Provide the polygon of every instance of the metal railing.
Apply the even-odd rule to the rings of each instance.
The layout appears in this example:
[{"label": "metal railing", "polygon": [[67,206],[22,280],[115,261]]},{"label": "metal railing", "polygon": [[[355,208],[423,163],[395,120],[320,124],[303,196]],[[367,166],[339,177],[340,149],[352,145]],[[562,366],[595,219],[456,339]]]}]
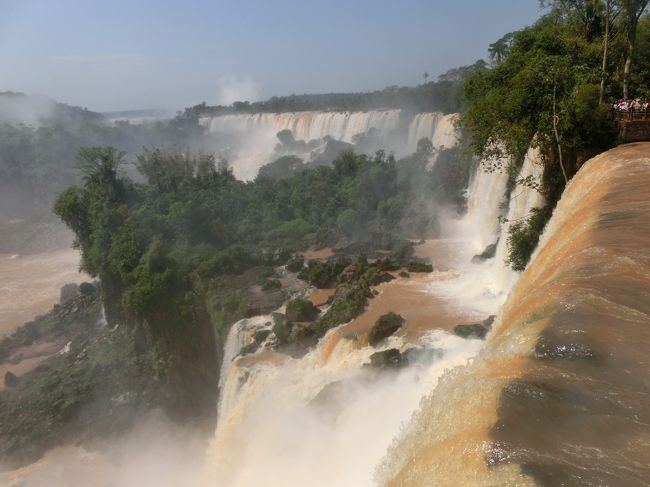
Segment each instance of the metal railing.
[{"label": "metal railing", "polygon": [[641,110],[629,110],[623,111],[619,110],[615,110],[615,117],[617,121],[645,120],[650,120],[650,112]]}]

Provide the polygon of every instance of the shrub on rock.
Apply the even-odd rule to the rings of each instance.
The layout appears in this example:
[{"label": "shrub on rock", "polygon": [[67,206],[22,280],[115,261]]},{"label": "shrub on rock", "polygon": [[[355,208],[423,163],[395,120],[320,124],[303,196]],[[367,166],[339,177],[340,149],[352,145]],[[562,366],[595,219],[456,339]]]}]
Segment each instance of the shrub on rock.
[{"label": "shrub on rock", "polygon": [[302,298],[298,298],[289,301],[286,306],[286,318],[291,322],[299,322],[312,321],[316,319],[320,313],[319,309],[315,307],[311,301]]}]

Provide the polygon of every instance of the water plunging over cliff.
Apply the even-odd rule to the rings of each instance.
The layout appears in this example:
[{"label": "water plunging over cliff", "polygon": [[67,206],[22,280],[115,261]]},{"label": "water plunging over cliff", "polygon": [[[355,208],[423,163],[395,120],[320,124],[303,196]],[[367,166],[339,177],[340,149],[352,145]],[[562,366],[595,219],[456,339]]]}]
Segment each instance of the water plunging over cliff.
[{"label": "water plunging over cliff", "polygon": [[[244,179],[250,179],[254,177],[261,166],[269,161],[278,142],[276,135],[279,131],[287,130],[291,131],[295,140],[308,142],[321,140],[326,137],[352,144],[355,136],[373,133],[383,144],[382,148],[402,156],[414,152],[420,139],[427,138],[431,140],[434,148],[455,146],[459,135],[456,126],[457,114],[443,115],[439,113],[423,113],[415,115],[405,129],[401,124],[402,111],[397,109],[360,112],[323,112],[315,111],[275,113],[241,114],[220,115],[202,118],[200,122],[210,133],[219,134],[227,139],[232,151],[231,156],[235,176]],[[306,157],[307,153],[299,155]]]},{"label": "water plunging over cliff", "polygon": [[569,184],[528,267],[510,295],[484,348],[471,364],[443,377],[400,438],[390,450],[380,474],[385,486],[580,485],[647,485],[650,468],[650,294],[650,157],[650,144],[634,144],[616,148],[589,161]]}]

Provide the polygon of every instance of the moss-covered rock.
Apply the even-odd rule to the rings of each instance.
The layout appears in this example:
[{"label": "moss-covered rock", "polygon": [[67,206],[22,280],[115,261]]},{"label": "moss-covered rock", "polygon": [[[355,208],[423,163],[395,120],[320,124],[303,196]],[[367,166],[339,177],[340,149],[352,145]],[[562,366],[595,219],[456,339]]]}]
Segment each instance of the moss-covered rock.
[{"label": "moss-covered rock", "polygon": [[318,334],[322,336],[330,329],[353,319],[363,312],[367,304],[367,300],[372,296],[371,288],[365,280],[361,279],[358,282],[350,284],[340,284],[335,291],[331,305],[327,311],[315,324],[315,329]]},{"label": "moss-covered rock", "polygon": [[298,298],[289,301],[286,305],[286,318],[291,322],[301,322],[312,321],[316,319],[320,313],[320,310],[314,306],[312,302],[306,299]]},{"label": "moss-covered rock", "polygon": [[387,337],[391,336],[402,327],[405,321],[403,317],[393,312],[388,313],[383,315],[378,319],[373,327],[370,331],[368,337],[368,341],[370,345],[375,346]]}]

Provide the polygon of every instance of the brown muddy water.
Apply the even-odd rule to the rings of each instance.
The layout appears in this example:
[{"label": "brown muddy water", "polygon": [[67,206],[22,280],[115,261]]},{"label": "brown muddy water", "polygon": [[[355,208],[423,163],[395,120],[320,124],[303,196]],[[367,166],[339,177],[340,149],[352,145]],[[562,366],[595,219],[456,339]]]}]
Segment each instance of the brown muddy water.
[{"label": "brown muddy water", "polygon": [[570,486],[650,486],[650,143],[620,146],[589,161],[568,186],[530,264],[506,302],[500,318],[480,355],[469,365],[446,377],[423,403],[420,411],[390,452],[380,472],[386,486],[511,485]]},{"label": "brown muddy water", "polygon": [[79,255],[77,251],[70,249],[22,256],[20,255],[0,254],[0,337],[11,333],[16,327],[36,317],[49,311],[53,305],[59,301],[60,289],[66,283],[79,283],[90,279],[87,275],[79,272]]}]

